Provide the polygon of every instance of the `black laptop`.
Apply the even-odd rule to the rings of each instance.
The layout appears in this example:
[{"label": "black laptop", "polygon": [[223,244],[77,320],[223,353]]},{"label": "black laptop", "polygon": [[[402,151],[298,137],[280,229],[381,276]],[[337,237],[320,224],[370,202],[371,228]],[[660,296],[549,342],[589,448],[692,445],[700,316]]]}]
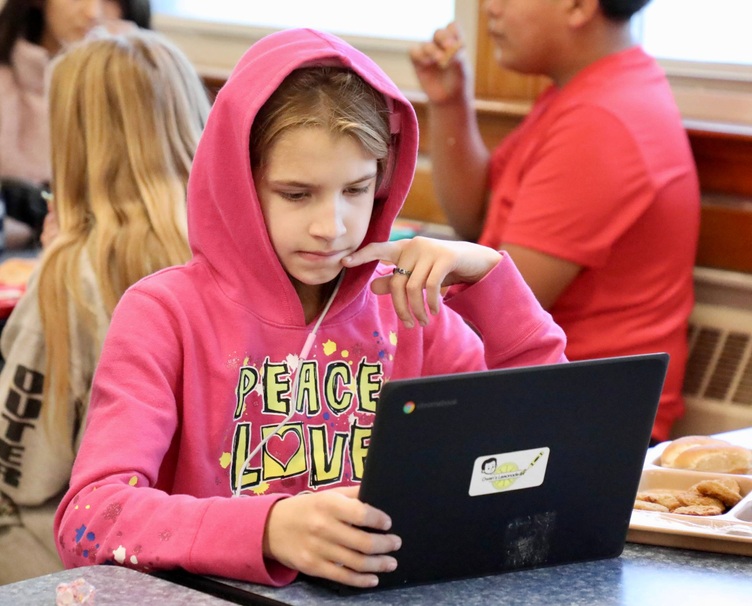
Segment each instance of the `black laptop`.
[{"label": "black laptop", "polygon": [[359,498],[388,513],[403,543],[395,572],[380,575],[379,588],[412,585],[521,569],[620,556],[623,550],[634,501],[667,368],[668,354],[652,354],[396,381],[384,385],[377,410]]},{"label": "black laptop", "polygon": [[[394,572],[382,574],[376,590],[409,586],[619,556],[622,552],[669,358],[665,352],[578,362],[391,381],[383,386],[376,414],[359,498],[388,513],[394,522],[391,531],[402,537],[403,547],[394,554],[399,564]],[[305,578],[344,594],[360,591],[321,579]],[[227,581],[228,600],[242,594],[243,583]],[[218,595],[216,589],[202,588]]]}]

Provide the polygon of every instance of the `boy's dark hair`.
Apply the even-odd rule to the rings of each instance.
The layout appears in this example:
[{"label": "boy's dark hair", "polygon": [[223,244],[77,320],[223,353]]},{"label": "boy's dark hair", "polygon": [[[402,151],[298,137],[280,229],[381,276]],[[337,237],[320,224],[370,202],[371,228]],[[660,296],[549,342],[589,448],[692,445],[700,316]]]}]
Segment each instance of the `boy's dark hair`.
[{"label": "boy's dark hair", "polygon": [[607,18],[617,21],[624,21],[628,20],[636,13],[649,3],[651,0],[599,0],[600,5],[603,12]]},{"label": "boy's dark hair", "polygon": [[44,30],[44,21],[43,4],[34,0],[7,0],[0,13],[0,64],[9,64],[13,47],[19,38],[24,38],[33,43],[39,44]]}]

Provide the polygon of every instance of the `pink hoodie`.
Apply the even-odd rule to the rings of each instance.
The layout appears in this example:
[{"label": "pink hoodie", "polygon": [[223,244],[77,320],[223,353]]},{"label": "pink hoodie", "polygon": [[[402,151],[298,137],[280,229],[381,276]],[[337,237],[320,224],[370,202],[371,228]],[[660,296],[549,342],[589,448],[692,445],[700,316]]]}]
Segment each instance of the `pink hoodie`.
[{"label": "pink hoodie", "polygon": [[[253,46],[240,61],[216,99],[195,158],[189,185],[189,234],[195,258],[184,266],[166,269],[137,283],[124,295],[113,316],[93,385],[86,431],[74,468],[70,487],[55,518],[59,552],[68,567],[111,561],[145,570],[182,567],[190,571],[277,585],[292,581],[297,573],[263,557],[262,542],[268,512],[277,500],[304,490],[311,491],[359,483],[379,390],[389,379],[564,361],[565,335],[538,304],[507,257],[477,285],[452,287],[441,312],[424,328],[405,329],[399,322],[389,297],[378,297],[369,290],[370,281],[389,270],[374,263],[346,271],[342,284],[305,360],[297,357],[309,333],[301,304],[269,241],[252,179],[249,155],[250,128],[261,105],[292,70],[308,64],[340,64],[355,70],[390,100],[394,135],[393,174],[388,191],[379,194],[365,243],[386,240],[411,184],[417,155],[418,133],[414,109],[373,61],[335,37],[309,30],[291,30],[270,35]],[[298,368],[300,384],[295,417],[242,469],[244,459],[289,410],[292,375]],[[230,498],[237,487],[243,497]]]}]

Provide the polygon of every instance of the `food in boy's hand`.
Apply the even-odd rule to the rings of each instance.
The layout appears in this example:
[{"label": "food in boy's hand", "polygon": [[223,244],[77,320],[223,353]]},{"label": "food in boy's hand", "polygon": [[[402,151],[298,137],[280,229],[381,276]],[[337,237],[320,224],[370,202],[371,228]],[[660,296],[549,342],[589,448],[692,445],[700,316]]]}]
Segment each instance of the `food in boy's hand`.
[{"label": "food in boy's hand", "polygon": [[746,448],[734,445],[724,440],[705,436],[684,436],[673,441],[666,447],[661,455],[660,463],[663,467],[723,473],[748,474],[752,470],[752,451]]},{"label": "food in boy's hand", "polygon": [[463,42],[457,41],[447,48],[446,47],[443,57],[439,61],[439,65],[442,69],[446,69],[454,57],[464,46]]},{"label": "food in boy's hand", "polygon": [[721,478],[700,481],[692,486],[688,490],[654,489],[641,491],[637,493],[634,506],[636,510],[656,511],[667,513],[701,516],[721,515],[742,500],[740,485],[733,478]]}]

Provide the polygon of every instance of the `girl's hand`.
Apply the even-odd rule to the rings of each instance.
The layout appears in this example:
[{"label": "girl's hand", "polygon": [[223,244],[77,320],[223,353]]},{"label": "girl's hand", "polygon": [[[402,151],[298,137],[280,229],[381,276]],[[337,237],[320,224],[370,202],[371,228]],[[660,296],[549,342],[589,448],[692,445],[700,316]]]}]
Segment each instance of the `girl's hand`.
[{"label": "girl's hand", "polygon": [[424,327],[429,323],[429,315],[426,309],[426,302],[431,315],[439,312],[443,287],[459,283],[475,283],[487,275],[499,262],[501,254],[493,249],[469,242],[427,238],[419,236],[411,239],[369,244],[343,260],[345,267],[354,267],[376,260],[391,264],[405,271],[375,279],[372,284],[372,291],[377,294],[391,294],[396,314],[408,328],[414,327],[414,318]]},{"label": "girl's hand", "polygon": [[[316,493],[304,493],[276,502],[268,517],[264,538],[264,555],[308,575],[325,578],[356,587],[373,587],[379,582],[376,573],[392,572],[397,566],[396,558],[385,554],[400,549],[401,541],[396,535],[383,533],[391,528],[391,520],[385,513],[358,500],[358,487],[337,488]],[[379,532],[369,532],[368,528]]]},{"label": "girl's hand", "polygon": [[413,47],[410,51],[410,57],[422,89],[426,94],[430,102],[436,104],[442,104],[462,98],[462,93],[468,93],[472,97],[472,80],[469,67],[463,50],[464,42],[459,26],[453,22],[446,27],[435,32],[432,41],[423,43]]}]

